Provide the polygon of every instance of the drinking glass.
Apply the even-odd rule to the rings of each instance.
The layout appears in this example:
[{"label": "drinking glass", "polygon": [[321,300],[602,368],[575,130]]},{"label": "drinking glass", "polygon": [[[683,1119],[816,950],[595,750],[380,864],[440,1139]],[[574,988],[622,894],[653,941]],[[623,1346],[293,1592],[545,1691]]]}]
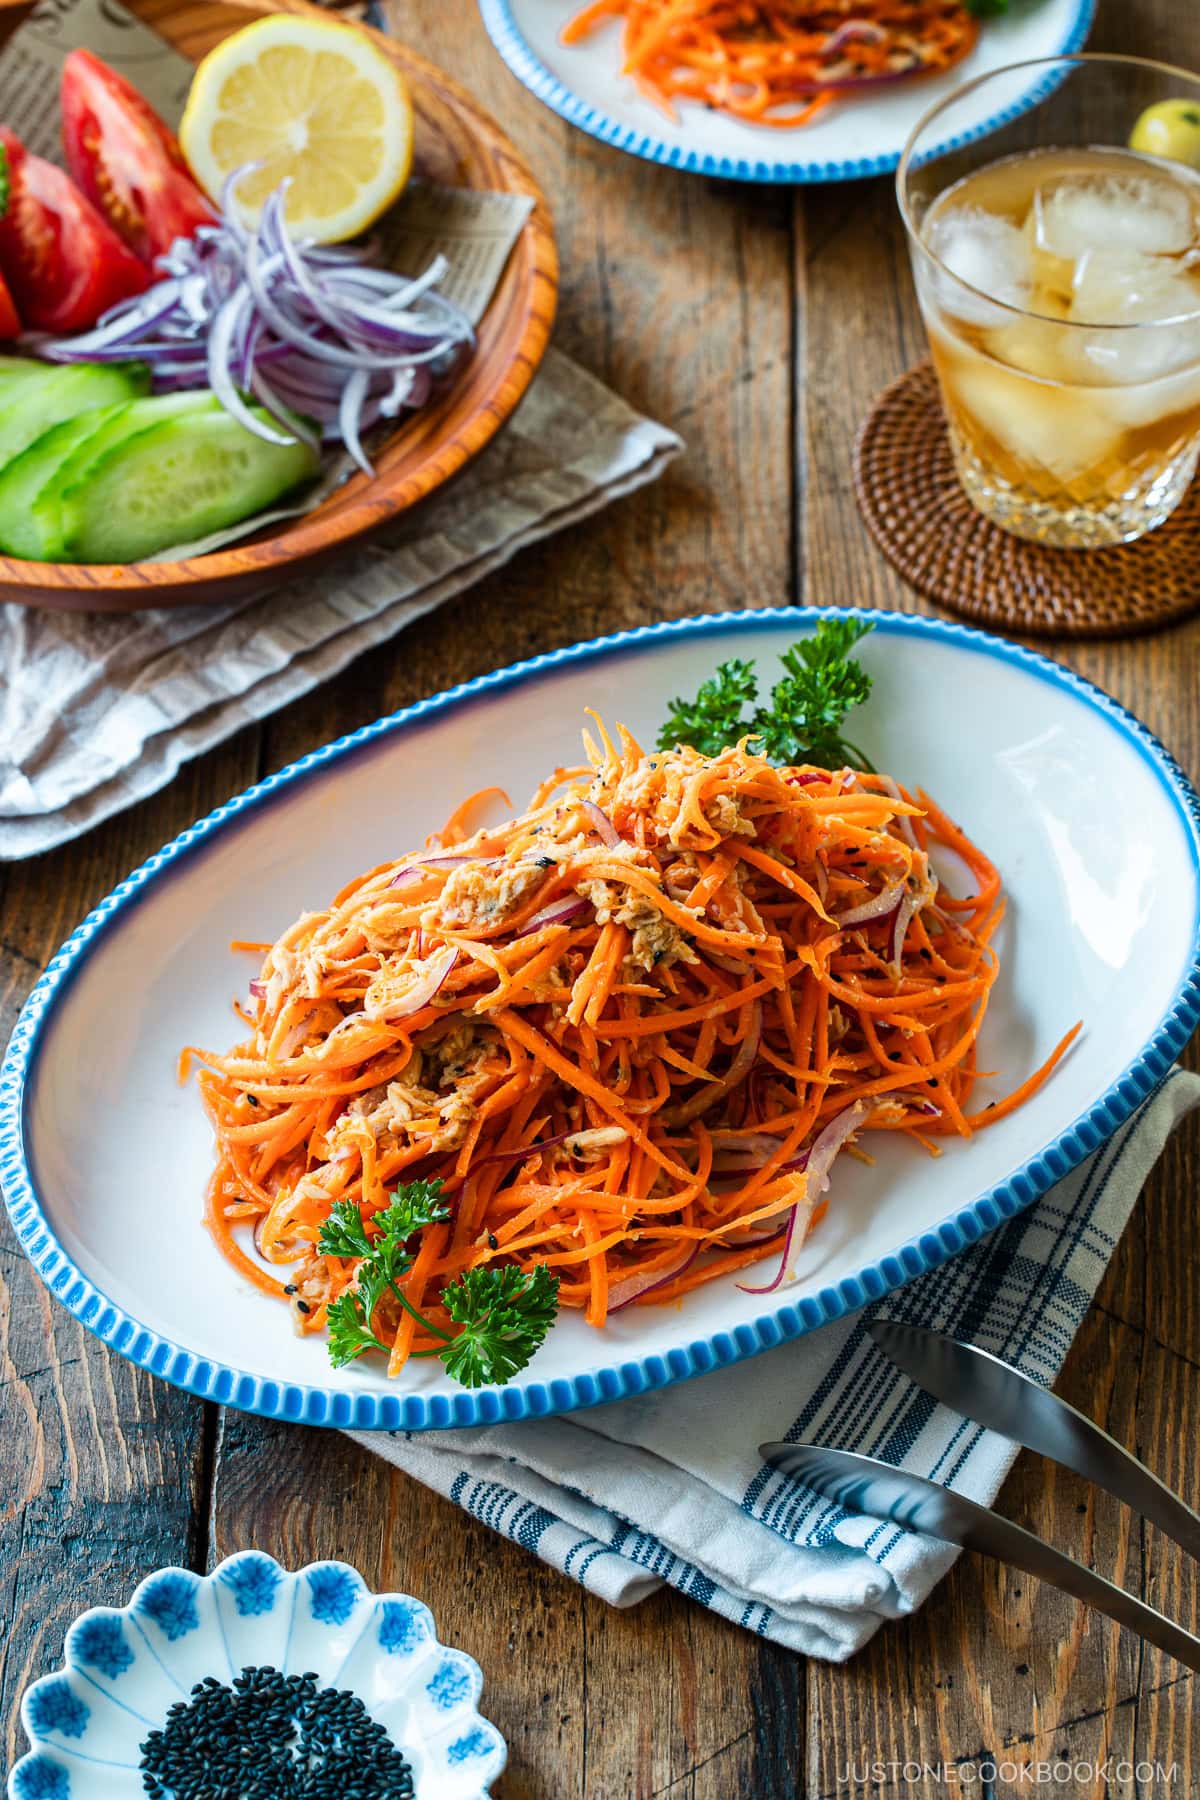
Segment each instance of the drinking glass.
[{"label": "drinking glass", "polygon": [[967,83],[925,113],[906,145],[897,173],[897,193],[959,478],[973,506],[1007,531],[1056,547],[1083,548],[1132,541],[1166,520],[1186,492],[1200,456],[1200,170],[1177,158],[1200,154],[1200,78],[1165,65],[1129,57],[1082,55],[1013,65]]}]

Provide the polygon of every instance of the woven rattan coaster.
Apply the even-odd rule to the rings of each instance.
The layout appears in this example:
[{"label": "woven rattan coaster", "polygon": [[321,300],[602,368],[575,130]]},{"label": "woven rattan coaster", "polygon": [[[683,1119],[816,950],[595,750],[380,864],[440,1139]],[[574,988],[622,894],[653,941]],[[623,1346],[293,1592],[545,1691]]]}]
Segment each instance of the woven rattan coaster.
[{"label": "woven rattan coaster", "polygon": [[1200,478],[1195,482],[1172,517],[1134,545],[1079,551],[1046,548],[1013,536],[984,519],[968,502],[957,480],[932,365],[925,360],[881,392],[859,431],[854,458],[855,485],[864,519],[886,557],[910,584],[939,604],[986,626],[1034,635],[1114,637],[1151,629],[1200,608]]}]

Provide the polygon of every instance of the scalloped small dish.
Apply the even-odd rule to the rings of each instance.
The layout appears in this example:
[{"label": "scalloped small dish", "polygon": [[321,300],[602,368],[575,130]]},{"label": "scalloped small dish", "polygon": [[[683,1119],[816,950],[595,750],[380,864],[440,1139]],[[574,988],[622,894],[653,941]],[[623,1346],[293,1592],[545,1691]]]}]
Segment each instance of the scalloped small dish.
[{"label": "scalloped small dish", "polygon": [[432,1614],[422,1602],[402,1594],[374,1595],[354,1568],[338,1562],[316,1562],[292,1574],[266,1553],[250,1551],[230,1557],[207,1576],[172,1567],[148,1576],[123,1609],[96,1608],[79,1617],[67,1632],[64,1668],[34,1683],[24,1695],[20,1715],[33,1749],[12,1769],[6,1790],[10,1800],[132,1800],[145,1794],[141,1746],[151,1732],[162,1729],[169,1710],[209,1676],[226,1685],[246,1667],[273,1667],[285,1675],[313,1672],[323,1687],[353,1692],[413,1767],[415,1800],[485,1800],[506,1762],[506,1741],[478,1711],[483,1675],[471,1656],[439,1643]]}]

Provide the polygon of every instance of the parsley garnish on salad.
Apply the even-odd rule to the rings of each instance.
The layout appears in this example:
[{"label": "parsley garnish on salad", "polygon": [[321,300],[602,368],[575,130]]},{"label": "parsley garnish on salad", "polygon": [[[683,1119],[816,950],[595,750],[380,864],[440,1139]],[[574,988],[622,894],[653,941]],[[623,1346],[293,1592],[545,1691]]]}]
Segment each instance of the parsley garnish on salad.
[{"label": "parsley garnish on salad", "polygon": [[[757,705],[758,682],[753,661],[734,658],[719,664],[714,675],[701,684],[693,700],[674,699],[656,744],[661,751],[685,744],[713,758],[748,734],[760,741],[763,755],[782,766],[808,763],[831,769],[847,764],[869,772],[873,767],[861,749],[841,734],[846,714],[868,699],[873,682],[860,663],[848,653],[874,627],[849,615],[819,621],[812,636],[794,643],[781,657],[784,673],[773,687],[768,705]],[[747,718],[745,707],[754,709]]]},{"label": "parsley garnish on salad", "polygon": [[389,1294],[426,1332],[444,1341],[434,1348],[412,1352],[419,1357],[440,1356],[450,1375],[468,1389],[491,1383],[501,1385],[525,1367],[542,1343],[557,1313],[558,1278],[540,1265],[528,1272],[513,1265],[476,1267],[442,1290],[441,1301],[459,1331],[451,1333],[432,1323],[410,1303],[399,1284],[416,1259],[408,1244],[427,1226],[449,1219],[440,1180],[403,1183],[393,1193],[388,1207],[375,1216],[371,1233],[353,1201],[334,1204],[319,1236],[320,1254],[358,1261],[356,1282],[328,1306],[329,1356],[338,1368],[375,1349],[389,1355],[391,1347],[376,1334],[373,1318],[383,1298]]}]

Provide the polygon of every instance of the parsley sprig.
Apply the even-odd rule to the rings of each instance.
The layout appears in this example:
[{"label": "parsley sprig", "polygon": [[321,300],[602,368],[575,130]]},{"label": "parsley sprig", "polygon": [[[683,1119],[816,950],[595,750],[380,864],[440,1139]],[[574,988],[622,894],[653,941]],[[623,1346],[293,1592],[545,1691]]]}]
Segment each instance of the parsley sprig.
[{"label": "parsley sprig", "polygon": [[[656,745],[662,751],[687,743],[707,756],[714,756],[749,733],[760,740],[763,754],[775,762],[788,765],[807,762],[829,769],[848,764],[867,771],[873,767],[861,749],[842,735],[842,725],[848,712],[868,699],[873,681],[849,651],[874,627],[850,615],[819,621],[811,637],[798,641],[781,656],[784,672],[772,689],[769,705],[757,705],[758,683],[753,662],[735,658],[719,665],[714,676],[702,683],[693,701],[674,699]],[[747,706],[755,708],[748,718],[744,715]]]},{"label": "parsley sprig", "polygon": [[387,1293],[429,1333],[443,1342],[414,1356],[440,1356],[449,1374],[467,1388],[505,1383],[529,1363],[557,1314],[558,1278],[541,1265],[528,1272],[512,1265],[476,1267],[442,1290],[441,1300],[459,1330],[452,1334],[435,1325],[413,1306],[399,1285],[416,1260],[408,1245],[425,1227],[448,1219],[440,1180],[401,1183],[369,1233],[357,1206],[351,1201],[335,1203],[318,1239],[319,1253],[358,1261],[356,1283],[330,1304],[327,1313],[330,1361],[339,1368],[372,1350],[391,1351],[374,1330],[374,1314]]}]

